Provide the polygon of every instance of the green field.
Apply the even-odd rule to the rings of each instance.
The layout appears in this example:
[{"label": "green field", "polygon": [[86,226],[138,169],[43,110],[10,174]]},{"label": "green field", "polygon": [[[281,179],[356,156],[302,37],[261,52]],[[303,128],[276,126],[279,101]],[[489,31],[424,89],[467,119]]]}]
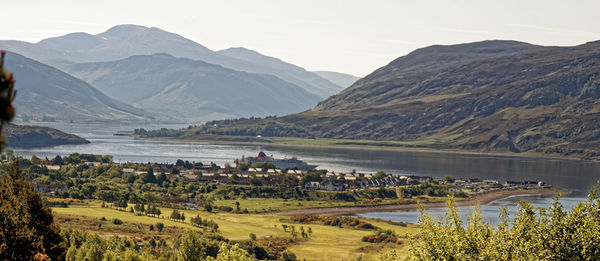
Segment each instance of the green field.
[{"label": "green field", "polygon": [[[253,198],[229,200],[221,199],[214,202],[216,206],[227,206],[236,209],[236,202],[240,203],[240,211],[246,209],[250,212],[259,213],[263,213],[287,211],[291,210],[313,208],[341,207],[360,206],[389,205],[398,204],[414,204],[419,203],[442,202],[446,201],[447,197],[415,196],[414,198],[408,199],[382,199],[381,201],[373,202],[360,201],[352,202],[325,200],[313,200],[309,201],[305,200],[283,199]],[[457,201],[465,200],[468,198],[457,198]]]},{"label": "green field", "polygon": [[[406,244],[401,245],[389,244],[373,244],[360,241],[362,237],[374,232],[367,230],[360,230],[313,224],[294,224],[286,217],[271,215],[247,214],[212,213],[198,211],[184,210],[186,218],[185,222],[178,222],[159,217],[137,216],[131,213],[114,209],[91,206],[73,206],[66,208],[52,208],[61,226],[83,229],[106,236],[116,235],[132,237],[157,236],[166,238],[175,236],[187,229],[198,229],[188,223],[190,218],[198,214],[204,219],[214,220],[219,226],[219,232],[224,236],[232,240],[242,240],[249,239],[249,234],[254,233],[259,238],[270,236],[285,237],[291,237],[290,233],[283,230],[282,224],[293,225],[297,227],[303,226],[306,230],[310,227],[313,232],[309,238],[300,240],[289,247],[300,259],[315,260],[353,260],[356,256],[363,255],[364,259],[369,260],[376,259],[380,252],[395,248],[402,252],[406,251]],[[373,220],[366,221],[383,229],[393,229],[399,235],[415,235],[416,227],[412,225],[405,227],[390,224]],[[164,223],[166,228],[162,234],[155,231],[149,232],[148,227],[159,222]],[[161,208],[162,216],[169,216],[173,209]],[[115,217],[125,222],[120,225],[115,225],[110,222]],[[96,224],[103,216],[107,219],[101,229]]]}]

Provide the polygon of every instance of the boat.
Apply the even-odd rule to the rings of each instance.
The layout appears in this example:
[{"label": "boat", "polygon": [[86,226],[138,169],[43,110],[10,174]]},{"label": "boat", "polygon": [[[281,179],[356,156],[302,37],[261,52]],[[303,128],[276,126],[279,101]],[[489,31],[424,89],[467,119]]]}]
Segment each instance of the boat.
[{"label": "boat", "polygon": [[241,160],[235,160],[237,167],[241,164],[246,164],[251,165],[255,163],[262,162],[272,163],[274,165],[278,168],[283,170],[286,169],[293,169],[309,171],[309,170],[313,170],[319,165],[312,165],[305,162],[301,160],[296,157],[289,158],[277,159],[272,156],[268,156],[262,151],[255,157],[244,157],[243,155]]}]

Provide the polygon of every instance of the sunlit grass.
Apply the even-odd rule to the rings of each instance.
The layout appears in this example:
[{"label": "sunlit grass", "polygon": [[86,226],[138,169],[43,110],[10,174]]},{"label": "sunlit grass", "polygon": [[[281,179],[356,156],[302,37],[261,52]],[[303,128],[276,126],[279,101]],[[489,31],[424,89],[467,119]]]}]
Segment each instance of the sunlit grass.
[{"label": "sunlit grass", "polygon": [[[291,233],[283,231],[282,224],[293,225],[298,229],[302,226],[307,230],[311,227],[312,233],[308,239],[302,240],[289,247],[300,259],[315,260],[351,260],[360,254],[367,260],[375,259],[381,251],[386,251],[392,248],[398,248],[401,252],[405,252],[406,245],[388,244],[382,247],[369,248],[374,244],[362,242],[360,238],[374,232],[367,230],[360,230],[313,224],[295,224],[290,222],[288,217],[265,214],[242,214],[220,213],[209,213],[204,211],[182,210],[186,217],[185,223],[158,217],[137,216],[133,213],[109,208],[102,208],[90,203],[90,206],[74,206],[66,208],[53,208],[54,213],[58,216],[67,216],[85,218],[92,220],[97,220],[104,217],[109,221],[115,218],[121,219],[126,224],[144,224],[149,225],[161,222],[168,226],[179,227],[185,229],[197,229],[188,223],[191,217],[199,215],[204,219],[212,220],[218,224],[220,233],[231,240],[244,240],[249,239],[249,234],[253,233],[260,238],[269,236],[286,237],[291,237]],[[416,228],[413,224],[405,227],[390,224],[369,219],[368,222],[385,229],[394,229],[398,235],[415,235]],[[169,216],[173,209],[160,208],[163,217]],[[257,205],[265,202],[259,201],[254,201]],[[115,233],[117,235],[127,235]]]}]

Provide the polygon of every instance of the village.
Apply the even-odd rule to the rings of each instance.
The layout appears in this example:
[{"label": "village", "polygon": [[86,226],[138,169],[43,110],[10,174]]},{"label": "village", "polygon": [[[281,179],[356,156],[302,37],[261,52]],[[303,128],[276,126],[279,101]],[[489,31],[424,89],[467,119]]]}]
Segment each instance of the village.
[{"label": "village", "polygon": [[[500,190],[547,188],[552,187],[541,181],[510,181],[486,180],[474,178],[462,179],[456,179],[449,177],[438,179],[430,177],[405,174],[392,174],[381,171],[376,173],[338,172],[316,169],[317,165],[310,165],[296,158],[284,159],[276,159],[261,152],[255,157],[243,157],[234,161],[235,166],[228,164],[220,166],[212,162],[208,164],[178,160],[175,164],[169,163],[117,163],[97,157],[101,160],[85,161],[75,164],[79,168],[90,168],[109,165],[118,169],[121,175],[143,176],[164,174],[169,179],[177,178],[189,182],[198,182],[228,185],[301,187],[308,190],[339,191],[346,191],[377,188],[392,188],[402,186],[416,185],[429,182],[445,185],[452,185],[450,191],[463,191],[473,195]],[[36,161],[33,157],[30,164],[38,164],[42,171],[57,171],[69,163],[66,156],[64,160],[58,156],[56,158]],[[61,185],[33,183],[37,191],[44,193],[54,193],[68,190],[67,186]]]}]

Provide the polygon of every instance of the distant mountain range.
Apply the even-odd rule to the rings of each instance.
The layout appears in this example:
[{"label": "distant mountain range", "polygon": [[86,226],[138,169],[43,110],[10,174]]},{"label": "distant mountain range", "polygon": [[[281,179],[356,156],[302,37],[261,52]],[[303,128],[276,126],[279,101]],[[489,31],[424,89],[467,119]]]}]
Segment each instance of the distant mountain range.
[{"label": "distant mountain range", "polygon": [[[262,133],[269,126],[294,130],[295,136],[390,141],[407,141],[414,146],[420,147],[502,152],[553,154],[600,160],[600,41],[572,47],[543,47],[515,41],[485,41],[473,43],[447,46],[432,46],[420,49],[397,59],[358,81],[352,86],[322,102],[311,111],[271,119],[218,122],[185,131],[237,135],[285,135],[285,131],[273,131]],[[235,132],[242,129],[258,131]]]},{"label": "distant mountain range", "polygon": [[75,64],[65,67],[67,72],[93,85],[106,94],[132,106],[156,113],[191,121],[204,121],[214,119],[234,118],[255,116],[262,117],[276,114],[283,115],[307,110],[315,106],[321,98],[295,85],[271,75],[242,72],[199,61],[174,57],[168,54],[156,54],[134,56],[118,61]]},{"label": "distant mountain range", "polygon": [[108,97],[87,83],[55,68],[30,59],[15,53],[10,52],[6,54],[5,66],[15,75],[16,83],[17,97],[14,102],[18,119],[25,121],[56,121],[94,122],[101,121],[144,121],[153,120],[155,116],[142,110],[112,99]]},{"label": "distant mountain range", "polygon": [[19,41],[0,41],[0,48],[15,52],[61,69],[76,63],[98,62],[119,60],[136,55],[149,55],[159,53],[165,53],[178,57],[200,60],[239,71],[272,75],[290,83],[294,84],[323,99],[337,93],[346,87],[337,85],[315,73],[309,72],[302,68],[282,61],[272,57],[265,56],[254,51],[242,48],[233,48],[216,52],[212,51],[200,44],[176,34],[164,31],[158,28],[151,28],[135,25],[120,25],[111,28],[105,32],[95,35],[84,33],[74,33],[43,40],[37,43],[31,43]]},{"label": "distant mountain range", "polygon": [[[0,47],[17,57],[15,63],[25,63],[22,67],[14,69],[19,80],[17,89],[23,88],[24,95],[17,99],[19,120],[50,121],[129,120],[194,122],[218,119],[289,114],[304,111],[311,108],[319,102],[347,87],[332,82],[347,82],[350,76],[328,74],[323,76],[277,59],[243,48],[232,48],[215,52],[193,41],[176,34],[157,29],[134,25],[119,25],[99,34],[73,33],[58,37],[45,39],[37,43],[9,40],[0,40]],[[70,95],[41,88],[46,84],[55,88],[69,91]],[[63,70],[87,82],[89,86],[62,72]],[[11,58],[7,57],[9,69],[13,70],[10,63]],[[37,71],[36,66],[45,68]]]},{"label": "distant mountain range", "polygon": [[349,87],[353,84],[358,80],[361,78],[352,75],[343,73],[328,71],[314,71],[312,72],[336,84],[345,88]]}]

